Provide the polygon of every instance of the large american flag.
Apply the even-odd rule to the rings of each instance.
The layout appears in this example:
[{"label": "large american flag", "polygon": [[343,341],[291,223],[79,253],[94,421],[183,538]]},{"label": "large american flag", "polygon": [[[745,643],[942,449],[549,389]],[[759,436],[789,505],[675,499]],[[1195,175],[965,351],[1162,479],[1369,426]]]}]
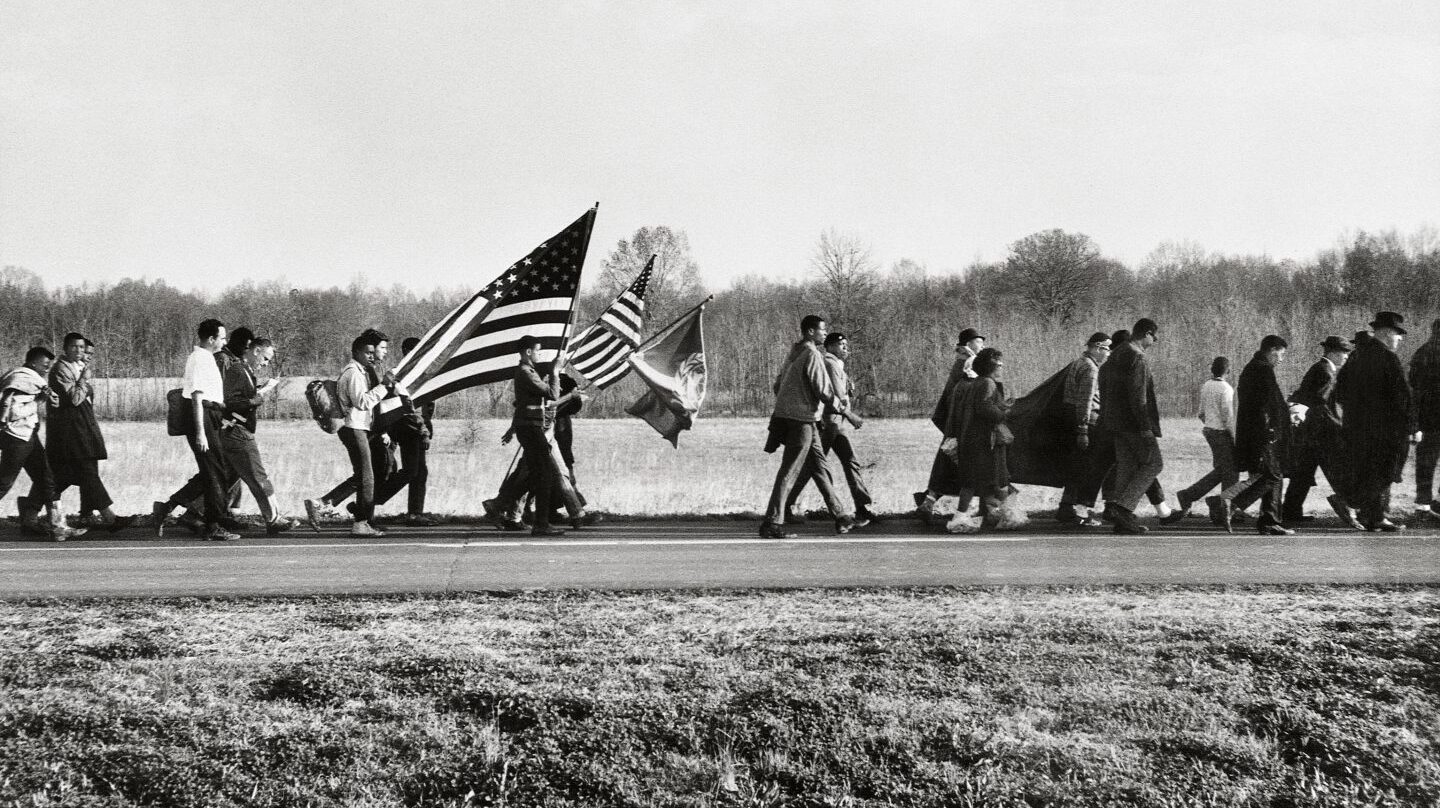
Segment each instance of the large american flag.
[{"label": "large american flag", "polygon": [[431,328],[394,371],[417,405],[465,388],[512,380],[518,360],[515,341],[526,335],[538,337],[543,345],[538,361],[552,361],[562,347],[579,285],[596,211],[593,207],[568,227],[533,250]]},{"label": "large american flag", "polygon": [[585,378],[597,390],[602,390],[617,382],[630,372],[631,367],[627,360],[638,344],[645,311],[644,295],[652,273],[655,258],[653,254],[643,269],[629,287],[621,293],[593,324],[571,342],[568,353],[570,370]]}]

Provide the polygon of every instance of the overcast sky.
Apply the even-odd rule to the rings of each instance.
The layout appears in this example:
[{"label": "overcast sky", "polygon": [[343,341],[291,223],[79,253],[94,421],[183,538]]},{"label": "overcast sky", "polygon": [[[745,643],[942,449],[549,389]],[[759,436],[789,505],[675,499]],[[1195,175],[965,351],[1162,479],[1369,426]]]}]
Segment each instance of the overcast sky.
[{"label": "overcast sky", "polygon": [[589,275],[620,239],[647,224],[687,230],[705,281],[717,289],[746,274],[801,276],[822,230],[833,227],[869,242],[882,266],[909,257],[940,273],[1005,256],[1009,242],[1050,227],[1088,233],[1108,255],[1136,264],[1161,241],[1192,241],[1214,251],[1306,259],[1356,228],[1414,230],[1440,222],[1440,3],[1068,2],[1007,3],[673,2],[39,2],[0,1],[0,264],[26,266],[52,285],[142,276],[214,291],[246,277],[312,285],[343,284],[361,274],[373,285],[477,287],[599,201]]}]

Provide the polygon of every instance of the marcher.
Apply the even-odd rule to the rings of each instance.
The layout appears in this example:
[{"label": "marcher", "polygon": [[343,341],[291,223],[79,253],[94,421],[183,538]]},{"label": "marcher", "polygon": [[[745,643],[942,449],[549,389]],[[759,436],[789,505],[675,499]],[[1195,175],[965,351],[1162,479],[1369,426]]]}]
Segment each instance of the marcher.
[{"label": "marcher", "polygon": [[[9,493],[23,469],[32,481],[29,493],[22,501],[20,514],[22,527],[28,522],[33,529],[57,542],[83,535],[87,531],[68,527],[59,506],[59,498],[45,448],[39,436],[39,403],[42,399],[52,406],[58,404],[58,394],[48,385],[47,376],[54,361],[54,353],[44,346],[34,346],[27,352],[24,364],[6,374],[0,381],[0,499]],[[39,502],[44,504],[48,519],[44,527],[38,524]]]},{"label": "marcher", "polygon": [[[820,429],[821,444],[827,456],[832,450],[844,472],[854,507],[857,524],[871,522],[878,518],[871,509],[873,499],[861,475],[861,465],[856,455],[851,438],[855,429],[863,427],[863,419],[852,407],[854,388],[845,368],[851,351],[847,338],[842,332],[829,332],[825,339],[823,357],[832,388],[844,408],[843,414],[834,410],[832,406],[826,406]],[[785,509],[787,523],[793,518],[796,501],[812,476],[807,469],[790,493]],[[803,517],[795,520],[803,523]]]},{"label": "marcher", "polygon": [[1397,532],[1405,527],[1388,519],[1391,483],[1400,481],[1409,448],[1409,438],[1416,432],[1412,393],[1396,350],[1406,332],[1401,314],[1382,310],[1370,324],[1375,335],[1357,346],[1338,374],[1331,398],[1341,415],[1347,501],[1357,508],[1359,520],[1367,531]]},{"label": "marcher", "polygon": [[[372,408],[370,426],[368,430],[371,477],[377,494],[396,469],[394,454],[395,444],[383,428],[376,428],[379,404]],[[365,383],[371,388],[382,386],[382,374],[388,356],[389,336],[375,328],[366,328],[360,336],[367,346],[372,346],[366,353],[372,358],[363,364]],[[360,477],[353,473],[320,498],[304,500],[307,521],[314,531],[319,532],[318,520],[321,512],[337,506],[357,493],[360,483]],[[395,389],[388,389],[383,398],[400,398]],[[346,507],[354,521],[357,503],[350,503]],[[382,535],[385,531],[372,523],[370,527]],[[372,499],[372,518],[374,505],[378,503],[378,499]]]},{"label": "marcher", "polygon": [[1096,428],[1100,414],[1099,371],[1112,351],[1112,337],[1104,332],[1096,332],[1089,337],[1082,355],[1067,365],[1063,391],[1064,409],[1070,431],[1064,438],[1071,442],[1067,472],[1068,481],[1062,492],[1056,518],[1060,523],[1080,527],[1099,527],[1104,523],[1091,512],[1095,504],[1093,497],[1082,505],[1084,493],[1089,487],[1086,481],[1093,472],[1092,433]]},{"label": "marcher", "polygon": [[1178,506],[1170,517],[1160,520],[1164,524],[1174,524],[1180,522],[1194,503],[1203,499],[1212,507],[1211,519],[1218,525],[1226,524],[1218,515],[1218,508],[1229,505],[1217,497],[1206,499],[1206,495],[1218,485],[1224,490],[1236,484],[1239,476],[1235,460],[1235,432],[1236,426],[1235,391],[1225,378],[1229,371],[1230,361],[1226,356],[1214,357],[1210,369],[1211,378],[1201,385],[1198,417],[1202,424],[1202,434],[1211,451],[1212,469],[1190,486],[1177,492]]},{"label": "marcher", "polygon": [[[976,379],[973,364],[978,353],[985,346],[986,338],[973,328],[966,328],[960,332],[955,349],[956,356],[931,417],[932,423],[943,432],[951,409],[951,399],[961,382]],[[926,490],[913,494],[919,516],[923,519],[928,519],[942,491],[955,489],[955,468],[953,460],[938,449],[933,460]]]},{"label": "marcher", "polygon": [[[574,471],[573,436],[572,418],[583,407],[584,395],[576,391],[578,385],[568,373],[560,373],[559,378],[560,399],[546,403],[547,433],[551,440],[552,462],[558,472],[552,480],[552,502],[557,496],[565,509],[563,516],[557,509],[550,520],[567,519],[576,531],[602,522],[601,514],[586,510],[587,500],[578,488]],[[496,497],[481,502],[486,514],[499,530],[517,531],[526,529],[525,517],[527,499],[533,501],[534,492],[529,489],[530,469],[524,458],[519,456],[503,480]],[[508,445],[514,435],[513,427],[501,439],[502,445]],[[548,364],[536,368],[542,378],[549,375]]]},{"label": "marcher", "polygon": [[[399,392],[398,388],[385,398],[399,398],[400,404],[388,413],[376,415],[376,432],[384,432],[392,449],[398,449],[400,464],[398,469],[388,470],[383,479],[377,476],[375,503],[377,507],[383,505],[402,489],[408,487],[407,508],[404,523],[409,526],[435,526],[439,521],[425,514],[424,508],[428,482],[427,454],[433,432],[433,402],[416,407],[407,394]],[[402,357],[419,343],[419,338],[409,337],[402,344]],[[378,446],[372,441],[372,451],[387,451]],[[386,351],[380,351],[380,361],[384,360]]]},{"label": "marcher", "polygon": [[1286,523],[1296,524],[1314,520],[1304,513],[1304,504],[1310,490],[1316,483],[1316,470],[1323,471],[1334,492],[1326,501],[1345,524],[1356,529],[1362,529],[1343,493],[1342,468],[1339,450],[1341,421],[1330,399],[1339,370],[1345,363],[1354,346],[1342,337],[1331,335],[1321,343],[1322,357],[1309,368],[1299,386],[1289,398],[1293,409],[1301,411],[1301,422],[1295,431],[1291,455],[1289,481],[1282,507],[1282,518]]},{"label": "marcher", "polygon": [[256,501],[264,521],[267,535],[276,535],[293,529],[294,522],[280,513],[274,502],[274,489],[262,462],[255,436],[258,410],[267,395],[276,389],[280,380],[272,378],[257,386],[256,373],[268,366],[273,359],[275,351],[272,341],[266,338],[251,338],[241,357],[242,361],[230,364],[224,375],[226,418],[221,434],[221,444],[232,472],[248,487]]},{"label": "marcher", "polygon": [[560,473],[554,461],[550,440],[545,431],[545,404],[559,398],[559,374],[564,363],[563,354],[557,356],[548,376],[542,377],[535,367],[543,344],[539,338],[526,335],[517,342],[519,358],[514,377],[514,411],[512,425],[529,470],[529,485],[535,496],[535,520],[531,535],[549,537],[564,535],[565,530],[550,526],[552,486]]},{"label": "marcher", "polygon": [[1150,318],[1140,318],[1132,329],[1130,339],[1112,352],[1110,357],[1100,369],[1100,422],[1113,438],[1115,446],[1116,485],[1114,498],[1106,502],[1115,517],[1115,533],[1136,535],[1148,532],[1138,521],[1134,513],[1139,501],[1163,469],[1163,461],[1158,441],[1160,434],[1160,418],[1151,374],[1146,359],[1146,351],[1158,341],[1158,325]]},{"label": "marcher", "polygon": [[974,492],[980,499],[980,517],[983,522],[1006,501],[1010,492],[1008,448],[1014,438],[1004,421],[1011,405],[1000,378],[1004,365],[1002,352],[992,347],[980,351],[974,362],[975,380],[962,388],[952,397],[950,415],[947,419],[945,449],[953,458],[958,471],[959,488],[955,492],[958,496],[957,512],[963,514],[969,510],[970,492]]},{"label": "marcher", "polygon": [[[1292,535],[1294,531],[1283,524],[1281,510],[1283,480],[1291,441],[1292,414],[1276,377],[1275,368],[1284,361],[1289,345],[1281,336],[1271,334],[1263,338],[1259,349],[1242,371],[1238,384],[1235,441],[1236,466],[1250,474],[1245,481],[1226,489],[1220,496],[1237,511],[1244,511],[1249,504],[1258,500],[1261,504],[1256,526],[1261,535]],[[1232,522],[1226,517],[1224,526],[1229,530]]]},{"label": "marcher", "polygon": [[[80,513],[84,516],[96,511],[95,525],[116,532],[132,525],[136,519],[133,515],[120,516],[112,509],[113,501],[100,477],[98,462],[108,457],[106,444],[93,408],[94,392],[90,359],[91,343],[81,334],[72,331],[64,337],[62,356],[55,361],[49,373],[48,384],[57,397],[48,407],[46,423],[46,453],[55,481],[54,497],[58,500],[69,487],[74,486],[80,490]],[[39,504],[22,497],[22,511],[37,513]]]},{"label": "marcher", "polygon": [[166,519],[173,508],[201,498],[203,502],[201,538],[224,541],[240,538],[228,528],[234,524],[226,503],[225,486],[230,479],[230,472],[219,440],[224,407],[223,381],[214,355],[226,340],[226,328],[220,321],[212,318],[202,321],[197,328],[197,343],[186,359],[182,388],[189,410],[189,430],[185,436],[197,466],[197,474],[166,500],[154,502],[152,512],[157,536],[163,536]]},{"label": "marcher", "polygon": [[[1114,498],[1116,489],[1115,445],[1113,436],[1103,423],[1097,422],[1090,430],[1090,456],[1092,468],[1077,496],[1077,500],[1093,512],[1102,494],[1106,503],[1100,519],[1113,523],[1117,520],[1110,504]],[[1146,489],[1145,496],[1162,520],[1173,518],[1173,511],[1166,501],[1163,487],[1157,476]],[[1111,355],[1122,345],[1129,341],[1131,333],[1129,329],[1119,329],[1111,335]]]},{"label": "marcher", "polygon": [[778,431],[784,448],[765,516],[759,528],[760,536],[766,538],[789,538],[795,535],[784,530],[784,507],[790,492],[805,471],[811,474],[827,508],[835,519],[836,532],[844,535],[858,526],[853,514],[846,513],[834,493],[831,470],[820,438],[818,423],[827,405],[842,414],[848,410],[833,389],[819,348],[828,333],[827,323],[819,315],[807,315],[800,322],[801,340],[794,344],[777,378],[775,385],[776,401],[771,420],[772,430]]},{"label": "marcher", "polygon": [[1422,437],[1416,447],[1415,470],[1415,495],[1416,515],[1440,520],[1440,504],[1434,501],[1434,475],[1440,456],[1440,318],[1432,322],[1430,339],[1417,350],[1410,360],[1409,383],[1414,394],[1417,416],[1417,425]]}]

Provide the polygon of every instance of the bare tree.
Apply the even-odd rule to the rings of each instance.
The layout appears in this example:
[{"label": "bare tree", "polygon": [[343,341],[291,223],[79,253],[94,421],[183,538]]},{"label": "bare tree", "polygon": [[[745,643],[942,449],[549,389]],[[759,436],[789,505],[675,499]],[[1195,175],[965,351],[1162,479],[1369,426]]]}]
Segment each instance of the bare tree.
[{"label": "bare tree", "polygon": [[663,326],[683,309],[693,305],[705,294],[697,263],[692,256],[687,234],[683,231],[661,226],[639,228],[631,239],[622,239],[602,264],[599,283],[605,303],[621,292],[633,281],[653,253],[656,257],[646,296],[648,328]]},{"label": "bare tree", "polygon": [[1045,317],[1070,321],[1080,303],[1089,299],[1104,274],[1099,251],[1089,237],[1083,234],[1069,234],[1058,228],[1030,235],[1013,243],[1005,266],[1007,273],[1027,308]]},{"label": "bare tree", "polygon": [[848,328],[853,332],[864,333],[871,301],[879,285],[878,265],[873,258],[869,247],[853,234],[842,234],[830,229],[822,233],[811,261],[812,268],[819,274],[822,281],[821,298],[831,320]]}]

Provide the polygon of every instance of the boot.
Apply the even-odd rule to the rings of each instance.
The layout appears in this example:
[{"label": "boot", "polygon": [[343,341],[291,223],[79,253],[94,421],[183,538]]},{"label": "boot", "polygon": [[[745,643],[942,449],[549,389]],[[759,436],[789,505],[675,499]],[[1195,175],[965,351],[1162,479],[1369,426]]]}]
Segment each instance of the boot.
[{"label": "boot", "polygon": [[47,535],[47,529],[39,523],[40,508],[37,504],[32,502],[28,497],[20,496],[17,500],[21,533],[31,535]]}]

